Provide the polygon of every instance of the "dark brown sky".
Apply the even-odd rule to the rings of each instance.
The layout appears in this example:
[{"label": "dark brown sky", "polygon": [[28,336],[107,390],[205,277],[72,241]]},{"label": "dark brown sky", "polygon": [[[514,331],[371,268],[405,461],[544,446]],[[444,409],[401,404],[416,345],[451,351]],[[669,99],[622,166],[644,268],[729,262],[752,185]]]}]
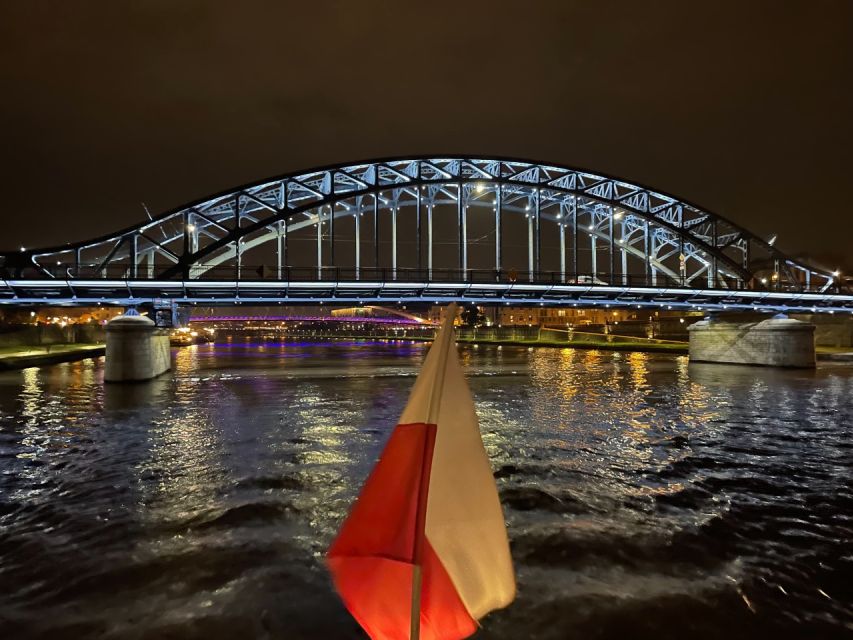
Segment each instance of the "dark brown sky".
[{"label": "dark brown sky", "polygon": [[546,2],[324,2],[140,1],[29,2],[5,2],[0,9],[0,100],[3,248],[79,241],[143,220],[142,201],[155,213],[240,183],[315,165],[381,156],[444,152],[514,156],[588,168],[645,183],[696,202],[763,234],[779,233],[779,245],[790,252],[818,254],[826,266],[853,269],[850,176],[853,165],[853,1],[616,2],[555,0]]}]

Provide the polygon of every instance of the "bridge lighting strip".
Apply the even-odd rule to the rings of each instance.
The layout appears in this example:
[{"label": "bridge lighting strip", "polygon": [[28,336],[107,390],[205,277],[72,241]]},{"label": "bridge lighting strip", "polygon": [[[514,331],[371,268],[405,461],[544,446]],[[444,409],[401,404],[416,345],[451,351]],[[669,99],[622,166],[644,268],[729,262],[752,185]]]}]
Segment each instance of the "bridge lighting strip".
[{"label": "bridge lighting strip", "polygon": [[812,307],[808,305],[795,305],[748,303],[696,302],[668,300],[659,301],[637,300],[630,301],[608,298],[547,299],[520,299],[516,298],[451,296],[436,295],[430,296],[402,296],[397,299],[375,295],[367,297],[355,296],[329,297],[325,296],[271,298],[265,297],[171,297],[163,296],[141,297],[78,297],[72,300],[60,300],[49,298],[30,298],[0,299],[0,305],[92,306],[96,305],[133,306],[165,299],[180,305],[199,304],[218,306],[227,304],[269,306],[284,303],[298,305],[313,304],[390,303],[397,302],[437,304],[459,302],[472,304],[526,306],[574,306],[620,308],[643,307],[701,311],[742,310],[766,312],[814,313],[853,313],[853,308],[837,306]]},{"label": "bridge lighting strip", "polygon": [[426,282],[336,281],[281,282],[277,281],[260,281],[256,282],[196,280],[184,281],[94,280],[58,280],[5,280],[6,288],[37,289],[75,288],[82,289],[128,290],[153,289],[164,291],[181,289],[204,290],[240,289],[247,290],[327,289],[406,290],[417,289],[423,291],[453,289],[466,291],[543,292],[552,294],[565,293],[644,295],[663,296],[667,295],[722,298],[733,297],[748,298],[760,300],[769,299],[809,302],[846,303],[853,302],[853,295],[800,292],[776,292],[772,291],[639,287],[583,284],[573,285],[563,284],[505,283]]},{"label": "bridge lighting strip", "polygon": [[[376,301],[388,302],[395,293],[401,301],[439,302],[453,300],[484,304],[548,304],[553,306],[582,305],[600,306],[605,305],[692,309],[733,309],[820,312],[853,312],[842,304],[853,302],[853,295],[741,290],[714,290],[679,288],[634,287],[584,284],[580,285],[523,283],[407,282],[313,282],[253,282],[192,280],[188,281],[99,280],[9,280],[4,282],[14,295],[14,288],[52,290],[59,288],[104,290],[105,295],[99,298],[89,296],[66,298],[41,297],[0,299],[0,304],[40,304],[62,306],[89,304],[133,305],[159,298],[183,303],[234,304],[246,303],[269,304],[286,302],[297,303],[324,303]],[[337,291],[372,291],[372,296],[354,295],[289,296],[289,290],[318,290]],[[238,295],[228,297],[188,296],[187,290],[194,292],[236,290]],[[259,290],[280,291],[285,296],[273,298],[254,295],[242,296],[239,291],[253,292]],[[655,296],[655,300],[620,300],[619,295]],[[685,298],[705,298],[701,303],[694,300],[661,300],[665,295]],[[131,296],[111,296],[116,290],[127,291]],[[458,290],[460,295],[442,295],[447,289]],[[512,294],[534,296],[527,299],[505,297]],[[567,299],[551,298],[561,294],[580,296]],[[739,302],[722,302],[729,297],[740,298]],[[407,291],[418,290],[417,295],[407,295]],[[134,289],[144,294],[140,297],[134,296]],[[817,308],[817,304],[830,305]]]}]

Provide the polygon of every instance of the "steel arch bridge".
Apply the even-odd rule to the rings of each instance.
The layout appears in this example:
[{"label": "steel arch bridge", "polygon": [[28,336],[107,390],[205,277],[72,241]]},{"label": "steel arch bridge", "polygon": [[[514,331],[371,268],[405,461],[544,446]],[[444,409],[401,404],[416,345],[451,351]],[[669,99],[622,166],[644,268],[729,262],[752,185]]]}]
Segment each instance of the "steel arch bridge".
[{"label": "steel arch bridge", "polygon": [[183,303],[227,304],[285,302],[469,301],[478,303],[627,304],[679,307],[820,311],[853,310],[853,297],[841,290],[833,274],[791,259],[768,242],[731,221],[685,201],[647,187],[578,169],[506,158],[433,156],[376,160],[324,167],[277,177],[224,192],[165,213],[134,227],[89,241],[43,249],[12,251],[0,254],[0,304],[136,304],[164,298]]}]

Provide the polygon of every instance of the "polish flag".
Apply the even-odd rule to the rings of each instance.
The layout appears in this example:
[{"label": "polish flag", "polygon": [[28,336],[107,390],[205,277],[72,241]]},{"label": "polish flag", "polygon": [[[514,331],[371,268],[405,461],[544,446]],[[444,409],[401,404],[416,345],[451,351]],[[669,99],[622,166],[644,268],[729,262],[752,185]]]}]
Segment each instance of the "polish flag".
[{"label": "polish flag", "polygon": [[456,353],[453,326],[456,304],[449,306],[446,319],[427,356],[399,422],[328,553],[328,562],[336,588],[350,612],[373,640],[453,640],[468,637],[476,631],[480,617],[509,604],[515,596],[515,582],[502,510],[480,432],[472,398]]}]

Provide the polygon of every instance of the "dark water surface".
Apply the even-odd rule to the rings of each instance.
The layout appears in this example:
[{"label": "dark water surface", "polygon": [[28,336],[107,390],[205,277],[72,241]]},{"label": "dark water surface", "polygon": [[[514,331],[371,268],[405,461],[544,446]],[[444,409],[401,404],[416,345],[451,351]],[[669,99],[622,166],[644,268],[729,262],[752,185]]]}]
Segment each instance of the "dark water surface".
[{"label": "dark water surface", "polygon": [[[147,385],[102,385],[102,359],[0,374],[0,638],[362,638],[336,597],[323,565],[324,552],[401,411],[426,346],[398,343],[264,344],[236,342],[178,350],[174,371]],[[853,638],[853,366],[824,366],[813,372],[689,364],[680,356],[564,350],[482,347],[461,350],[504,505],[519,582],[519,597],[510,608],[487,617],[478,638],[506,639],[619,638]]]}]

